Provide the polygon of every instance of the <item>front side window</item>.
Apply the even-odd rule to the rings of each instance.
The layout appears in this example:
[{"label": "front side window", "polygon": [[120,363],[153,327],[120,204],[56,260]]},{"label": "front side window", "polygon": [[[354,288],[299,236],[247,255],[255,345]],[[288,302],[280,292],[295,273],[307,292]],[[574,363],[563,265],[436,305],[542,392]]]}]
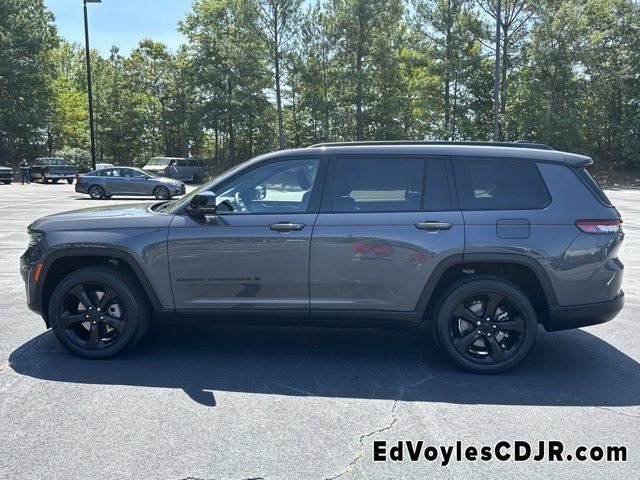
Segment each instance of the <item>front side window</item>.
[{"label": "front side window", "polygon": [[526,160],[507,160],[475,158],[459,158],[453,160],[456,183],[461,210],[527,210],[544,208],[550,201],[550,195],[535,162]]},{"label": "front side window", "polygon": [[319,159],[301,159],[299,160],[285,160],[269,163],[253,169],[246,173],[241,175],[215,191],[217,197],[218,213],[225,214],[236,214],[269,213],[275,214],[288,213],[303,213],[307,211],[313,187],[318,171]]},{"label": "front side window", "polygon": [[363,212],[408,212],[421,210],[425,160],[420,158],[381,156],[354,156],[352,157],[336,157],[335,163],[331,196],[332,206],[332,211],[340,213]]}]

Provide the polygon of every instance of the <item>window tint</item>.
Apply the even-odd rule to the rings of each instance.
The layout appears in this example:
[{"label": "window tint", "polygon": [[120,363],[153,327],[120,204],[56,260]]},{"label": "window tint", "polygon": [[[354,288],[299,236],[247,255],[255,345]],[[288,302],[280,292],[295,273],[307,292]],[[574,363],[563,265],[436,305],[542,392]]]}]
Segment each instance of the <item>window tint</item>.
[{"label": "window tint", "polygon": [[215,191],[220,213],[242,214],[257,213],[302,213],[307,211],[309,202],[319,165],[319,159],[307,160],[286,160],[269,163],[254,169],[238,177]]},{"label": "window tint", "polygon": [[447,163],[445,159],[428,159],[425,180],[425,186],[423,196],[423,210],[428,211],[445,211],[451,209],[451,202],[448,182]]},{"label": "window tint", "polygon": [[417,211],[421,210],[421,202],[425,159],[417,158],[374,156],[360,156],[356,157],[337,157],[335,161],[331,196],[333,212],[386,212]]},{"label": "window tint", "polygon": [[186,167],[187,165],[187,160],[183,159],[178,159],[177,162],[177,167]]},{"label": "window tint", "polygon": [[581,168],[577,169],[574,169],[579,178],[585,183],[590,190],[601,202],[607,206],[611,207],[612,206],[611,202],[590,174],[585,168]]},{"label": "window tint", "polygon": [[476,210],[488,210],[537,209],[542,208],[549,203],[550,197],[543,179],[535,163],[530,161],[509,161],[485,159],[454,159],[454,169],[460,205],[461,209]]}]

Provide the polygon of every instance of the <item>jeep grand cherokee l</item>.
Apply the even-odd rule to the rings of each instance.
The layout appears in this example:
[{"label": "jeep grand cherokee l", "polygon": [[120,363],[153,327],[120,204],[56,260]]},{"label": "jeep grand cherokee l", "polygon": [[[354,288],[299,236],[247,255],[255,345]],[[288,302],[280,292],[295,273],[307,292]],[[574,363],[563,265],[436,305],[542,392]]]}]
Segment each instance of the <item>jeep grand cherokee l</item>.
[{"label": "jeep grand cherokee l", "polygon": [[240,165],[183,198],[168,202],[95,208],[47,216],[29,225],[30,244],[20,263],[30,308],[40,314],[65,347],[85,357],[109,357],[133,345],[142,337],[152,317],[203,317],[244,324],[274,321],[352,326],[392,326],[410,329],[431,328],[442,351],[459,366],[480,373],[502,372],[521,361],[533,344],[540,323],[548,332],[606,322],[621,310],[624,300],[621,285],[624,267],[617,256],[623,237],[620,215],[584,169],[592,159],[534,144],[366,142],[327,144],[263,155]]}]

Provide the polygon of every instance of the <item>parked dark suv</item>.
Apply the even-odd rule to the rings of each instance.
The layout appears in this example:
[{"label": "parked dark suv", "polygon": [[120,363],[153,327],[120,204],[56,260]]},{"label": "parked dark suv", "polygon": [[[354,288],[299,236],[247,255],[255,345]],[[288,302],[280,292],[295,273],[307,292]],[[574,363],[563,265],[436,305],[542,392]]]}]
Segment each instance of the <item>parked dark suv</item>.
[{"label": "parked dark suv", "polygon": [[151,317],[205,317],[245,324],[271,321],[346,326],[377,326],[432,329],[440,349],[458,365],[475,372],[501,372],[519,363],[533,344],[540,323],[548,332],[602,323],[612,319],[623,307],[621,284],[624,268],[617,255],[623,237],[620,215],[584,168],[593,162],[588,157],[556,151],[544,145],[511,144],[386,142],[330,144],[263,155],[240,165],[178,201],[114,206],[50,215],[29,226],[30,244],[20,263],[30,308],[40,314],[66,348],[86,357],[109,357],[133,345],[143,336]]}]

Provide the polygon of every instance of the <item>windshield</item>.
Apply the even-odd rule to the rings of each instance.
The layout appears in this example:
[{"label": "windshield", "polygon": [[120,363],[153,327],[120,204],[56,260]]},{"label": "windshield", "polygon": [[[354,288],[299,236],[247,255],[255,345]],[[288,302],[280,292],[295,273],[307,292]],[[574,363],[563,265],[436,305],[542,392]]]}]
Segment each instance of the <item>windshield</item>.
[{"label": "windshield", "polygon": [[170,159],[166,158],[153,158],[146,164],[149,166],[168,166],[170,163]]}]

